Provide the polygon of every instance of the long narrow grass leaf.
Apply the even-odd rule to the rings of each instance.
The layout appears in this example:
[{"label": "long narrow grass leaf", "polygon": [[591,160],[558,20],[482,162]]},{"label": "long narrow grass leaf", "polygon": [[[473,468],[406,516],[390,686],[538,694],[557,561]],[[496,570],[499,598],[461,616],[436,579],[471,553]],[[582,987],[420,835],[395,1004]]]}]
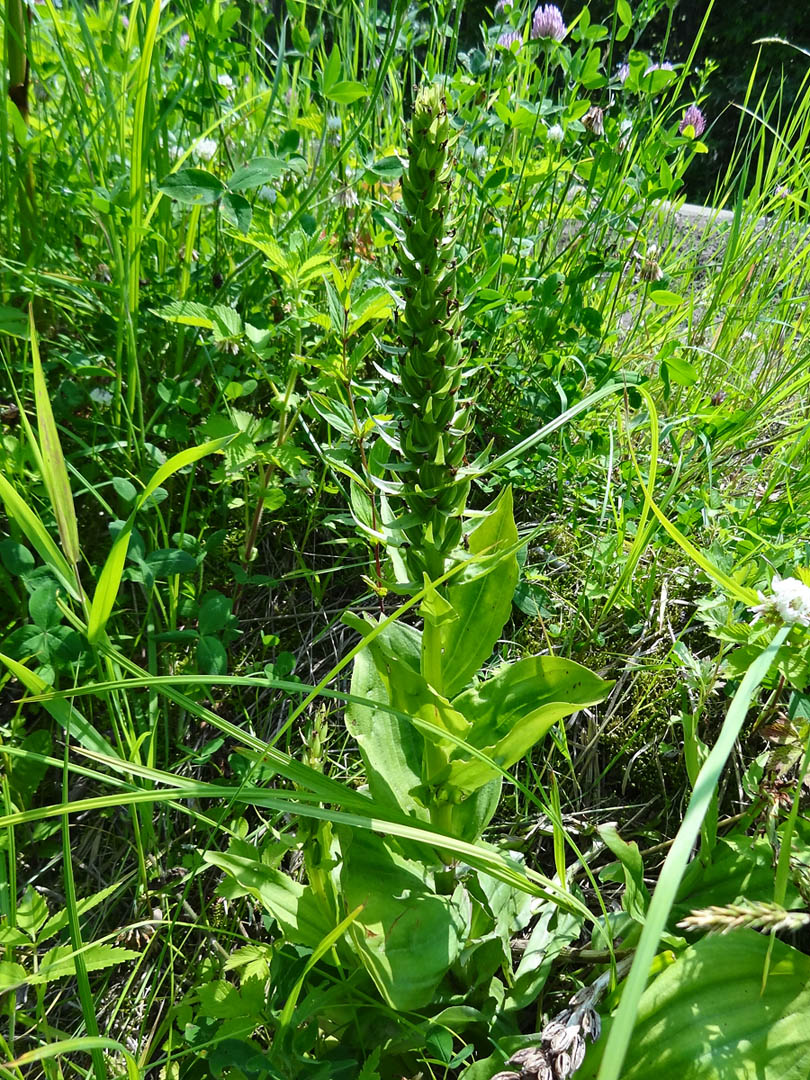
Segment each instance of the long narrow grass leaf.
[{"label": "long narrow grass leaf", "polygon": [[718,737],[699,774],[683,821],[664,863],[648,910],[645,923],[635,956],[607,1042],[597,1080],[619,1080],[625,1056],[631,1040],[639,1003],[647,982],[651,966],[691,853],[700,832],[701,825],[724,768],[741,730],[753,697],[789,632],[789,627],[782,627],[771,643],[748,668],[732,701]]}]

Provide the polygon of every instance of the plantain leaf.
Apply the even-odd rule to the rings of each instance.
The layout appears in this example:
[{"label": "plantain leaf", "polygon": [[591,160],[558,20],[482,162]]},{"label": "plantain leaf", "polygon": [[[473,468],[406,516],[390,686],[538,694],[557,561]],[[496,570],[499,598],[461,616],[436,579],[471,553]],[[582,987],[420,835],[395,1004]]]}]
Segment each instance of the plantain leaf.
[{"label": "plantain leaf", "polygon": [[[422,737],[412,724],[379,708],[351,702],[346,708],[345,719],[347,729],[358,743],[370,792],[375,802],[394,807],[423,821],[429,820],[429,813],[414,794],[421,782]],[[352,697],[381,702],[389,700],[385,686],[369,650],[364,650],[355,658],[350,691]],[[389,649],[416,673],[419,669],[420,633],[404,624],[395,623],[381,633]],[[371,625],[352,620],[351,625],[362,632]]]},{"label": "plantain leaf", "polygon": [[[441,636],[443,683],[441,689],[450,700],[468,684],[489,657],[511,612],[512,600],[519,573],[517,556],[512,554],[482,566],[473,564],[468,570],[462,572],[447,588],[447,598],[459,617],[443,625]],[[517,542],[517,531],[513,516],[512,488],[506,487],[490,506],[486,515],[468,536],[471,555],[496,554],[499,548],[507,548]]]},{"label": "plantain leaf", "polygon": [[[553,656],[530,657],[501,667],[492,677],[453,699],[452,707],[467,720],[470,728],[469,741],[502,768],[508,768],[520,759],[550,728],[556,721],[603,700],[612,685],[573,661]],[[458,760],[464,752],[457,748],[452,755],[446,783],[468,794],[500,774],[480,758]]]},{"label": "plantain leaf", "polygon": [[[622,1080],[660,1080],[671,1077],[681,1080],[805,1080],[810,1074],[810,958],[783,942],[745,929],[727,935],[706,937],[689,948],[650,985],[641,997],[634,1031],[622,1071]],[[582,1067],[582,1080],[595,1077],[599,1054],[606,1041],[604,1035]],[[770,947],[773,951],[766,983],[762,982]]]},{"label": "plantain leaf", "polygon": [[204,861],[217,867],[233,877],[244,890],[261,902],[266,911],[273,916],[289,940],[315,949],[334,927],[319,906],[315,894],[280,871],[256,860],[231,853],[223,853],[208,851],[203,854]]},{"label": "plantain leaf", "polygon": [[406,859],[395,850],[394,844],[372,833],[341,828],[339,832],[343,859],[340,876],[343,899],[348,909],[363,908],[348,930],[348,935],[364,966],[389,1005],[398,1010],[417,1009],[431,1001],[437,986],[457,957],[465,935],[465,921],[455,898],[435,894],[423,864]]}]

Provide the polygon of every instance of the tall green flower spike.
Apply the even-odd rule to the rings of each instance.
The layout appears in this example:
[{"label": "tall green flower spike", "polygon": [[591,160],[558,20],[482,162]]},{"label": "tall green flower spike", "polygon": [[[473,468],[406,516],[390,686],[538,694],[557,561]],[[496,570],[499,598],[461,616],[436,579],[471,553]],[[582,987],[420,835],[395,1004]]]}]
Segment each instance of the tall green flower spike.
[{"label": "tall green flower spike", "polygon": [[402,204],[397,257],[405,306],[400,314],[399,333],[403,348],[394,398],[400,410],[399,445],[404,460],[393,467],[402,486],[400,492],[409,509],[401,525],[409,545],[405,561],[412,576],[417,582],[425,571],[433,578],[443,572],[446,557],[460,544],[462,517],[469,491],[469,481],[456,475],[465,458],[466,437],[471,427],[470,402],[459,399],[464,378],[462,350],[458,341],[459,305],[456,297],[453,214],[453,145],[457,137],[450,120],[443,91],[437,86],[426,86],[417,93],[408,144],[408,167],[402,178]]}]

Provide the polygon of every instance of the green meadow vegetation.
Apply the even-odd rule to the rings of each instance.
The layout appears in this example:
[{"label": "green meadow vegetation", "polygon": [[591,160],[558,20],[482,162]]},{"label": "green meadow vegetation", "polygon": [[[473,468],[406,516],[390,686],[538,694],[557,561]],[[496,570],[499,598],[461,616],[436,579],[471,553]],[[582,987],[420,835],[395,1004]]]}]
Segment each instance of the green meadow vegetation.
[{"label": "green meadow vegetation", "polygon": [[738,136],[703,214],[683,210],[689,167],[712,147],[712,63],[694,63],[712,3],[687,58],[671,63],[665,49],[677,8],[660,0],[615,0],[599,10],[502,0],[493,9],[419,0],[275,4],[194,0],[4,0],[0,134],[0,1077],[15,1080],[754,1080],[805,1080],[810,1073],[810,838],[806,811],[810,742],[810,215],[810,70],[795,95],[761,74],[786,43],[764,43],[736,109]]}]

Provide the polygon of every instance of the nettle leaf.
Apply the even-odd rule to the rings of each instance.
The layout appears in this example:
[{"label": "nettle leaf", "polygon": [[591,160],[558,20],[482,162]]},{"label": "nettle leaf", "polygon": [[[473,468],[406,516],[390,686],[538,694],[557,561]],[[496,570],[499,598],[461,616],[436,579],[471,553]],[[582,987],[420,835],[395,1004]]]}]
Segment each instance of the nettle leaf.
[{"label": "nettle leaf", "polygon": [[339,828],[343,859],[340,876],[342,899],[349,911],[362,905],[362,911],[346,932],[364,966],[388,1004],[398,1010],[417,1009],[431,1001],[437,986],[457,957],[466,932],[466,921],[455,898],[437,895],[432,888],[423,864],[403,858],[390,842],[371,832]]},{"label": "nettle leaf", "polygon": [[[676,1077],[680,1080],[805,1080],[810,1074],[810,958],[781,941],[745,929],[722,936],[708,936],[689,948],[648,987],[641,999],[632,1039],[622,1070],[622,1080],[659,1080],[663,1077]],[[582,1066],[582,1080],[595,1077],[600,1048],[606,1043],[604,1034]]]},{"label": "nettle leaf", "polygon": [[169,174],[158,185],[158,190],[184,205],[196,205],[213,204],[226,192],[225,185],[215,176],[205,170],[194,168],[185,168]]}]

